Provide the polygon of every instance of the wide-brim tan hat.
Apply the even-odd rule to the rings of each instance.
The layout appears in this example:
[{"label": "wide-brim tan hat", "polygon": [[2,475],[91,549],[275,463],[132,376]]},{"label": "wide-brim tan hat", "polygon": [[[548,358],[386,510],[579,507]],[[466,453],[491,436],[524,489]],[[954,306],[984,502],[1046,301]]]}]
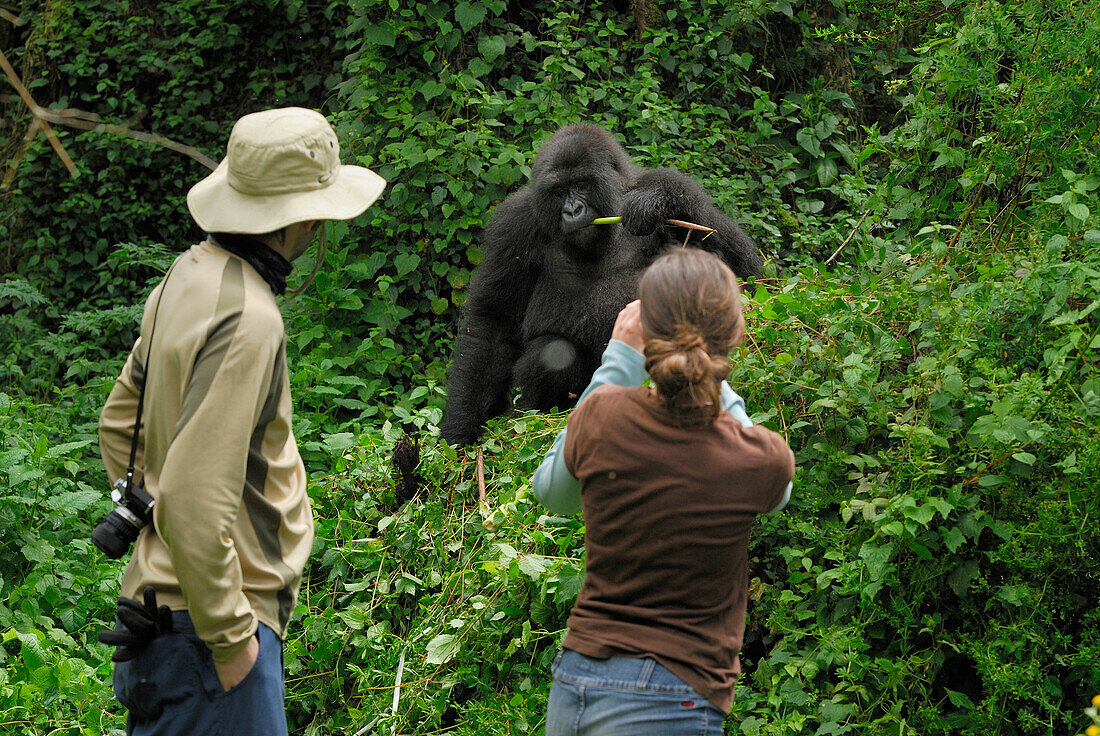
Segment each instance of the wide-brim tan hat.
[{"label": "wide-brim tan hat", "polygon": [[368,168],[340,163],[338,141],[332,128],[321,113],[301,108],[278,108],[246,115],[237,121],[230,135],[226,156],[211,174],[191,188],[187,196],[188,209],[203,231],[248,234],[268,233],[297,222],[312,220],[347,220],[362,214],[380,195],[386,184],[384,179]]}]

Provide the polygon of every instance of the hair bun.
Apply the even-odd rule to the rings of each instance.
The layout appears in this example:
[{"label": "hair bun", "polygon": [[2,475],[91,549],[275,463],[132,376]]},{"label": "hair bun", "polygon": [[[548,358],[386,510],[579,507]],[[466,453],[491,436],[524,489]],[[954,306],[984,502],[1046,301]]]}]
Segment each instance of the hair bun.
[{"label": "hair bun", "polygon": [[703,335],[699,328],[693,325],[684,324],[678,325],[676,331],[671,340],[677,350],[684,353],[687,353],[697,349],[707,350],[707,345]]},{"label": "hair bun", "polygon": [[662,406],[673,415],[676,423],[686,426],[712,424],[720,413],[721,380],[729,373],[728,356],[730,349],[740,341],[743,323],[736,276],[718,256],[705,251],[689,248],[675,248],[659,258],[644,273],[639,283],[640,314],[645,336],[646,369],[655,387]]}]

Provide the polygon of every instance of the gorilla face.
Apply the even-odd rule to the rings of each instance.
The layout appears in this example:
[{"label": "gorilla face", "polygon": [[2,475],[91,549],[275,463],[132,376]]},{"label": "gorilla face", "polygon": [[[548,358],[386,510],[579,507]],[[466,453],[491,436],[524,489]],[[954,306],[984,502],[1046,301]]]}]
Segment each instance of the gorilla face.
[{"label": "gorilla face", "polygon": [[590,227],[595,218],[620,214],[622,196],[635,170],[612,135],[601,127],[589,125],[572,125],[561,130],[544,145],[537,155],[532,172],[531,188],[535,209],[539,216],[539,227],[572,256],[585,260],[596,260],[612,239],[614,226]]}]

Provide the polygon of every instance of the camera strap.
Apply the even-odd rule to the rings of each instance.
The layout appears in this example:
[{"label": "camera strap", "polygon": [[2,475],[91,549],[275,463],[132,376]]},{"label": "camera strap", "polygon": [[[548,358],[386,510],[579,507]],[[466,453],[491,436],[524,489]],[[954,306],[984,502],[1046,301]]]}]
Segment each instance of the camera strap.
[{"label": "camera strap", "polygon": [[148,382],[153,340],[158,312],[168,278],[176,265],[172,264],[161,283],[153,316],[146,353],[146,357],[143,369],[143,378],[138,400],[128,466],[127,468],[125,494],[130,497],[133,486],[133,477],[135,470],[136,457],[140,434],[146,386]]}]

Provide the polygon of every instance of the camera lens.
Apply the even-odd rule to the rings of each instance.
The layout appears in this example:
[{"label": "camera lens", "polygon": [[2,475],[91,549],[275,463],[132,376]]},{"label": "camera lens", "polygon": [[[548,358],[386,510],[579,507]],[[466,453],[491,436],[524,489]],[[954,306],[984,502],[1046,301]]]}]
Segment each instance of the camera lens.
[{"label": "camera lens", "polygon": [[91,537],[94,544],[107,556],[112,559],[118,559],[124,555],[138,535],[141,528],[137,528],[122,516],[117,509],[111,511],[93,530]]}]

